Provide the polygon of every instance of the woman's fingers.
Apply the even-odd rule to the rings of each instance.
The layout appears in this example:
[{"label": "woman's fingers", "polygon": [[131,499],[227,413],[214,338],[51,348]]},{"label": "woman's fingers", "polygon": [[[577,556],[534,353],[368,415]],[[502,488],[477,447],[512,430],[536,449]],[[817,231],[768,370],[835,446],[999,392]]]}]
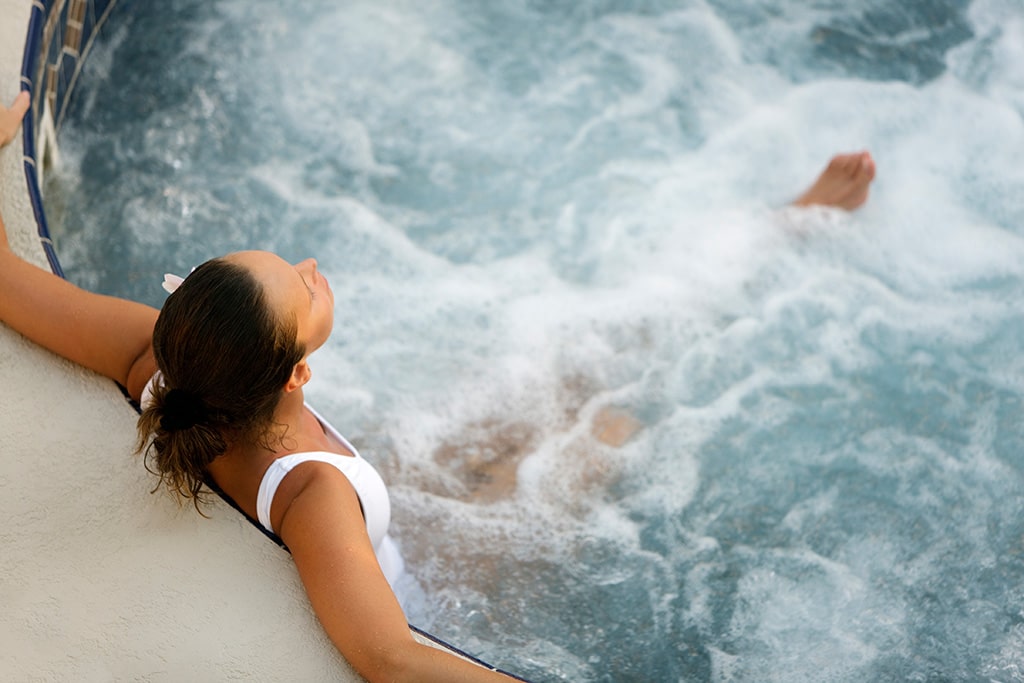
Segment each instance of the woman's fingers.
[{"label": "woman's fingers", "polygon": [[7,145],[15,136],[23,118],[29,107],[30,101],[30,97],[28,91],[21,91],[9,108],[0,104],[0,147]]}]

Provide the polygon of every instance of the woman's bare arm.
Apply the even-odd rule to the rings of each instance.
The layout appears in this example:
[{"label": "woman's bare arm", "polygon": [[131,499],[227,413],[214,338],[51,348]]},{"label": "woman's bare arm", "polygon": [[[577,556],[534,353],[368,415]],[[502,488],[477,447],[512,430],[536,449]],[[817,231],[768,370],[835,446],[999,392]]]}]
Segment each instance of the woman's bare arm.
[{"label": "woman's bare arm", "polygon": [[[119,382],[137,400],[156,367],[152,352],[152,334],[158,311],[151,307],[121,299],[90,293],[49,272],[24,261],[11,251],[2,217],[0,215],[0,321],[53,352]],[[27,93],[21,93],[10,109],[0,105],[0,147],[12,140],[28,105]]]},{"label": "woman's bare arm", "polygon": [[[278,528],[292,555],[314,610],[332,641],[349,663],[369,681],[402,681],[458,683],[464,681],[511,681],[508,677],[488,670],[430,646],[420,644],[411,635],[405,616],[380,568],[368,537],[356,494],[342,473],[329,464],[311,462],[300,465],[290,474],[293,496],[284,495],[286,508]],[[277,496],[283,495],[287,478]]]},{"label": "woman's bare arm", "polygon": [[158,313],[156,309],[130,301],[88,292],[47,271],[39,268],[19,258],[9,248],[3,223],[0,217],[0,321],[42,346],[61,356],[95,371],[118,382],[127,389],[132,397],[138,400],[145,385],[157,368],[152,351],[152,333]]}]

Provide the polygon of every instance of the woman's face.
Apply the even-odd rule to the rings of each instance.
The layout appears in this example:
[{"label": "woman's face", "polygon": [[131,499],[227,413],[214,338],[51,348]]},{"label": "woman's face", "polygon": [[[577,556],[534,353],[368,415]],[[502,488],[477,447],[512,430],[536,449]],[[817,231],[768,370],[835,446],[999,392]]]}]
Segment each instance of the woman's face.
[{"label": "woman's face", "polygon": [[245,251],[228,255],[224,259],[246,267],[263,286],[272,308],[280,314],[284,320],[293,315],[297,325],[297,340],[306,347],[307,356],[325,343],[332,330],[334,317],[334,296],[325,277],[319,272],[316,260],[311,258],[293,265],[273,253],[262,251]]}]

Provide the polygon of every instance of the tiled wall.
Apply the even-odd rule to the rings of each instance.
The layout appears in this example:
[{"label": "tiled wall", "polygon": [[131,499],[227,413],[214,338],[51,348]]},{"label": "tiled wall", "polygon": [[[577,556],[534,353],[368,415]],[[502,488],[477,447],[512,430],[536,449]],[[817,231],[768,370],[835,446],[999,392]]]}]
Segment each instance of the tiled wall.
[{"label": "tiled wall", "polygon": [[57,159],[56,134],[62,122],[83,61],[95,36],[118,0],[34,0],[31,18],[26,39],[22,70],[22,89],[30,91],[32,98],[32,116],[24,123],[25,172],[39,233],[52,269],[58,274],[63,274],[51,244],[41,198],[42,176],[45,166]]},{"label": "tiled wall", "polygon": [[62,121],[69,95],[72,91],[79,72],[81,61],[98,29],[116,3],[116,0],[42,0],[41,4],[44,17],[36,48],[37,60],[32,79],[38,86],[32,94],[36,112],[40,111],[44,101],[58,129]]}]

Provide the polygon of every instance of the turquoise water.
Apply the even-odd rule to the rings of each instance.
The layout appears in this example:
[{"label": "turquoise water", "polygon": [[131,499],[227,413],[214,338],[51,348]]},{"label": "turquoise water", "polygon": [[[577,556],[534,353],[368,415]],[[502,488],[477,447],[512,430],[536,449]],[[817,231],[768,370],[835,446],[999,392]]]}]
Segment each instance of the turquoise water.
[{"label": "turquoise water", "polygon": [[[336,334],[316,356],[310,397],[382,470],[392,492],[394,533],[423,591],[411,598],[410,620],[493,663],[540,681],[1018,681],[1024,679],[1024,454],[1021,296],[1024,292],[1024,7],[1010,0],[910,2],[764,0],[612,2],[307,2],[123,2],[91,57],[61,142],[65,163],[46,188],[59,255],[72,281],[159,305],[163,272],[184,272],[211,255],[242,248],[270,248],[293,260],[316,255],[337,296]],[[853,214],[783,208],[836,150],[872,149],[880,174],[868,206]],[[590,425],[607,408],[634,416],[642,426],[620,449],[596,441]]]}]

